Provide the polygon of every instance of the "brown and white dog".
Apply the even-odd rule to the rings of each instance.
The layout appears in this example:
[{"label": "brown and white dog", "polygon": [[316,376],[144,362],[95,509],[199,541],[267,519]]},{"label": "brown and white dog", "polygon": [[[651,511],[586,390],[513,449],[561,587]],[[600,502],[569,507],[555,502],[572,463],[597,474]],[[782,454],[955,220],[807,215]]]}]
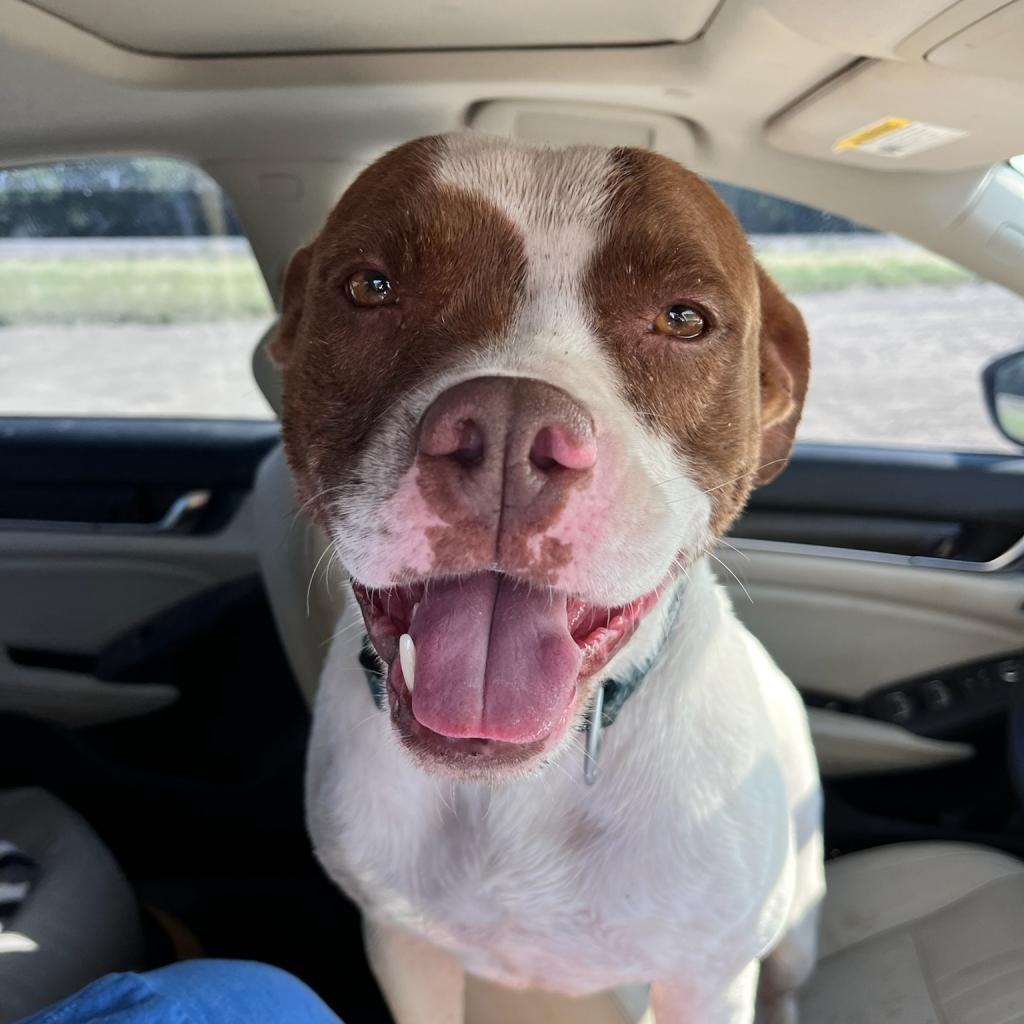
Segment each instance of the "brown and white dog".
[{"label": "brown and white dog", "polygon": [[[795,1020],[794,992],[814,964],[817,905],[823,893],[819,782],[803,709],[795,690],[735,617],[705,557],[742,508],[753,485],[775,476],[788,457],[808,381],[808,338],[800,315],[756,263],[735,218],[699,178],[667,159],[635,149],[538,149],[482,136],[452,135],[409,142],[375,162],[345,193],[315,240],[295,255],[286,275],[281,323],[271,350],[285,372],[284,439],[301,500],[330,537],[333,555],[349,573],[368,636],[387,678],[378,712],[358,661],[361,626],[343,623],[329,656],[316,708],[308,784],[308,820],[322,864],[365,911],[374,968],[400,1024],[454,1024],[461,1019],[464,970],[504,983],[574,994],[650,982],[657,1024],[750,1022],[758,994],[767,1021]],[[596,785],[584,781],[583,728],[605,679],[644,678],[605,737]]]}]

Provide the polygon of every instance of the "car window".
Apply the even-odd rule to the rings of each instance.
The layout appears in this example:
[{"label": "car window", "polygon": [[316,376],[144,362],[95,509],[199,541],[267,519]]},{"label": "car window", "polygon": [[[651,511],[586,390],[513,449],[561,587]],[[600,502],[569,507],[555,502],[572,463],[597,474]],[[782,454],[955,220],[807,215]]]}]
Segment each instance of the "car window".
[{"label": "car window", "polygon": [[[273,316],[271,298],[229,202],[213,180],[189,164],[165,159],[80,160],[0,171],[0,414],[268,418],[272,415],[248,368],[252,349]],[[1007,450],[1008,444],[987,419],[979,372],[988,360],[1024,343],[1024,299],[912,243],[870,230],[826,212],[728,184],[714,183],[746,229],[763,264],[801,308],[811,332],[815,368],[799,437],[807,441],[937,447],[960,450]]]},{"label": "car window", "polygon": [[799,440],[871,445],[922,446],[965,451],[1015,451],[989,420],[981,384],[980,370],[994,357],[1024,345],[1024,299],[1008,290],[980,279],[963,268],[901,237],[879,233],[825,212],[738,187],[715,182],[718,191],[740,219],[761,262],[804,313],[812,340],[812,382],[798,436]]},{"label": "car window", "polygon": [[253,382],[250,355],[273,313],[271,300],[250,247],[224,194],[210,178],[190,165],[166,159],[123,159],[62,162],[0,171],[0,415],[268,418],[272,413]]}]

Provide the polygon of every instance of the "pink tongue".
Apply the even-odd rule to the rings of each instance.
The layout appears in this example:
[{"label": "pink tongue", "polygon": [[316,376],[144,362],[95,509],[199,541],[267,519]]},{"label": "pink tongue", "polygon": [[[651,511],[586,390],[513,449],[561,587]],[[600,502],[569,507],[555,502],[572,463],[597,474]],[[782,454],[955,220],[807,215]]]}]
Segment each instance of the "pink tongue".
[{"label": "pink tongue", "polygon": [[465,578],[429,584],[409,630],[416,646],[416,670],[412,700],[413,715],[421,724],[442,735],[459,738],[484,738],[516,743],[532,742],[548,735],[562,718],[573,697],[583,655],[569,633],[565,596],[519,584],[492,573],[481,573]]}]

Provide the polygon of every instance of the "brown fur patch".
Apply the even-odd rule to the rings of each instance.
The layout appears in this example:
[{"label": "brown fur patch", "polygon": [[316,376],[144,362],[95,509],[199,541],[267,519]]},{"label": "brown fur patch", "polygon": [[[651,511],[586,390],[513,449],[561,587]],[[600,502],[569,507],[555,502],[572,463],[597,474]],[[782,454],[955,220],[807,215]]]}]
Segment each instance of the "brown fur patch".
[{"label": "brown fur patch", "polygon": [[[700,178],[666,158],[643,150],[617,149],[602,243],[591,262],[586,288],[594,314],[594,329],[622,368],[627,396],[643,421],[670,440],[692,466],[699,483],[712,498],[712,530],[723,534],[742,508],[756,479],[767,479],[762,463],[786,458],[798,420],[807,378],[807,337],[800,316],[756,264],[739,224],[726,206]],[[654,333],[652,323],[661,311],[675,304],[694,304],[709,313],[712,327],[704,337],[692,343]]]},{"label": "brown fur patch", "polygon": [[767,483],[781,473],[788,461],[801,415],[809,383],[810,365],[810,346],[808,333],[801,313],[783,294],[766,272],[758,265],[761,307],[760,382],[762,401],[762,424],[760,468],[755,480],[756,485]]},{"label": "brown fur patch", "polygon": [[[337,204],[317,238],[294,256],[285,279],[281,322],[271,351],[284,369],[283,436],[301,499],[314,517],[325,523],[328,500],[339,497],[337,488],[360,488],[353,469],[368,439],[389,410],[388,397],[406,394],[419,383],[459,363],[476,343],[507,328],[518,308],[525,276],[525,253],[522,238],[507,216],[483,198],[432,183],[430,173],[444,141],[427,137],[396,148],[361,174]],[[384,270],[397,292],[398,302],[381,308],[356,308],[347,298],[345,285],[352,272],[368,268]],[[397,462],[411,463],[414,453],[410,439],[410,451],[393,453]]]}]

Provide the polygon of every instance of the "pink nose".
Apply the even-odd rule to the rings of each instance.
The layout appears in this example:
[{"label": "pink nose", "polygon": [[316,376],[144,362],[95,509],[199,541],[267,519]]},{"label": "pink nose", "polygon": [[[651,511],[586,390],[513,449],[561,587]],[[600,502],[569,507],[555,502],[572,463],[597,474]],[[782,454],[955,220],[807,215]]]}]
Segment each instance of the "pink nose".
[{"label": "pink nose", "polygon": [[453,500],[468,507],[513,509],[516,515],[528,515],[563,495],[597,464],[597,447],[593,421],[587,410],[566,392],[537,380],[526,378],[481,377],[461,383],[441,394],[425,413],[420,427],[419,450],[428,460],[430,471],[444,479]]}]

